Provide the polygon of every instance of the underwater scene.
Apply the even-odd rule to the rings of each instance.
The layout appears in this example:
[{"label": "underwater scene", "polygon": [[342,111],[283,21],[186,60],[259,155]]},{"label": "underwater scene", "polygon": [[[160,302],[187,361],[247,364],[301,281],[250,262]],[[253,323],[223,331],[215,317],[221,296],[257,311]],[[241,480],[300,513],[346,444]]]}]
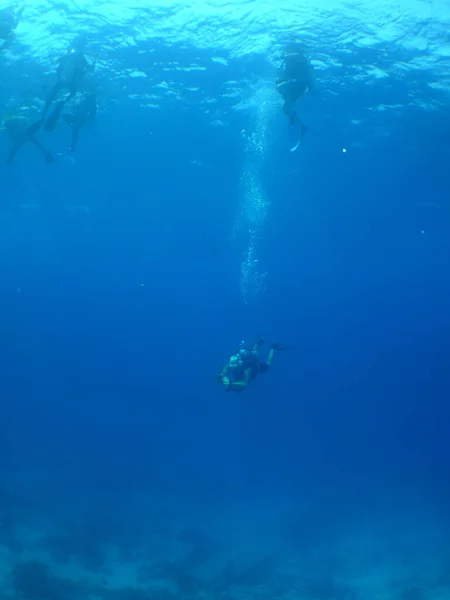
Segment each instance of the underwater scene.
[{"label": "underwater scene", "polygon": [[67,0],[0,1],[0,310],[0,600],[450,600],[450,4],[445,0]]}]

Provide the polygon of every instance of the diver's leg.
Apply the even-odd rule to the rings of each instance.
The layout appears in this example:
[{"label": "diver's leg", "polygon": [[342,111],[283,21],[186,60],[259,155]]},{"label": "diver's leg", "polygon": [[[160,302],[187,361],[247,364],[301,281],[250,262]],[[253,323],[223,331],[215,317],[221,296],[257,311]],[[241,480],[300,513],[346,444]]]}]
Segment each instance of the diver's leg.
[{"label": "diver's leg", "polygon": [[295,103],[294,101],[293,103],[291,99],[286,99],[283,104],[283,110],[284,114],[290,117],[290,116],[294,111],[295,113]]},{"label": "diver's leg", "polygon": [[79,127],[74,127],[72,130],[71,143],[70,148],[70,152],[73,152],[76,146],[78,139],[79,135],[79,131],[80,131]]},{"label": "diver's leg", "polygon": [[288,346],[281,346],[278,342],[274,341],[271,345],[271,349],[268,355],[267,361],[262,363],[260,363],[260,370],[263,372],[267,371],[272,365],[274,357],[276,351],[283,351],[288,349]]},{"label": "diver's leg", "polygon": [[72,79],[69,84],[68,88],[69,92],[69,95],[67,100],[73,99],[75,96],[78,90],[78,73],[75,73]]},{"label": "diver's leg", "polygon": [[40,119],[28,126],[25,132],[25,136],[27,139],[31,139],[34,134],[38,132],[42,125],[43,121],[44,120]]},{"label": "diver's leg", "polygon": [[29,138],[25,135],[27,134],[22,134],[24,135],[20,137],[20,139],[15,142],[11,148],[6,162],[6,165],[11,165],[13,161],[15,156],[17,153],[28,140]]},{"label": "diver's leg", "polygon": [[302,137],[309,128],[297,117],[296,110],[296,105],[298,100],[304,93],[306,88],[303,85],[290,90],[290,94],[286,89],[284,98],[283,109],[284,114],[289,118],[289,127],[299,127]]},{"label": "diver's leg", "polygon": [[55,98],[60,85],[58,81],[52,88],[49,93],[46,100],[43,111],[42,116],[43,119],[46,115],[49,109]]},{"label": "diver's leg", "polygon": [[275,354],[275,350],[276,349],[272,348],[269,353],[268,356],[266,363],[268,367],[271,367],[273,362],[273,359]]},{"label": "diver's leg", "polygon": [[297,116],[296,112],[294,111],[290,116],[290,126],[296,126],[300,128],[301,136],[302,136],[307,132],[308,128],[308,126],[303,123]]},{"label": "diver's leg", "polygon": [[55,105],[53,110],[48,117],[45,123],[44,129],[49,132],[54,130],[61,116],[62,111],[68,98],[61,100]]},{"label": "diver's leg", "polygon": [[11,165],[13,161],[16,154],[20,148],[23,144],[17,145],[17,144],[13,146],[10,151],[7,159],[5,164],[7,165]]},{"label": "diver's leg", "polygon": [[[20,139],[16,140],[15,144],[11,148],[6,164],[9,165],[13,162],[14,158],[17,153],[22,147],[26,142],[30,141],[41,147],[45,152],[47,157],[52,155],[46,149],[42,147],[43,146],[32,137],[40,128],[42,124],[42,119],[40,119],[28,126],[26,130],[20,135]],[[46,158],[47,162],[49,162],[48,158]],[[51,162],[53,159],[51,157]]]},{"label": "diver's leg", "polygon": [[264,338],[260,337],[259,337],[252,348],[252,352],[253,351],[257,352],[260,347],[264,345]]},{"label": "diver's leg", "polygon": [[43,114],[42,118],[44,118],[49,110],[52,103],[53,103],[61,89],[63,89],[65,84],[62,80],[58,79],[58,80],[51,89],[46,101],[43,112]]},{"label": "diver's leg", "polygon": [[30,137],[30,142],[34,144],[42,153],[47,163],[49,164],[53,162],[53,156],[50,150],[49,150],[33,137]]},{"label": "diver's leg", "polygon": [[260,361],[258,364],[258,372],[261,373],[265,373],[271,368],[277,346],[272,345],[272,347],[270,351],[269,352],[268,357],[266,361]]}]

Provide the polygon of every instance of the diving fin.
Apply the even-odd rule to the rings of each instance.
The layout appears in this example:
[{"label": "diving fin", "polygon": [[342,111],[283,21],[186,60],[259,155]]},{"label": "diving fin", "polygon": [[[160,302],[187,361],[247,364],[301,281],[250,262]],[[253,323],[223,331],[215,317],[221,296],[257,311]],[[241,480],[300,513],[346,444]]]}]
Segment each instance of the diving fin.
[{"label": "diving fin", "polygon": [[288,131],[291,144],[290,152],[292,152],[296,151],[299,145],[301,140],[301,136],[299,136],[299,132],[298,127],[294,125],[295,126],[290,126]]},{"label": "diving fin", "polygon": [[302,138],[308,130],[308,126],[301,122],[294,123],[289,126],[289,135],[292,145],[291,149],[290,147],[290,152],[294,152],[298,147]]}]

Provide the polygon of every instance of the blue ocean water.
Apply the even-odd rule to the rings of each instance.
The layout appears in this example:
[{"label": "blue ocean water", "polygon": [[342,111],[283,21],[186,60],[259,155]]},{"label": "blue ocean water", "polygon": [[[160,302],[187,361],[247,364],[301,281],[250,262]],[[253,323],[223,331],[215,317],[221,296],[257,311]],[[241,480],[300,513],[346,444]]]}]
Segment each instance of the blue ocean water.
[{"label": "blue ocean water", "polygon": [[[90,77],[98,98],[97,118],[82,128],[76,151],[69,152],[70,130],[65,123],[37,134],[56,160],[47,166],[33,144],[25,144],[10,166],[1,166],[0,226],[1,378],[0,582],[2,598],[30,600],[138,600],[192,598],[311,600],[424,600],[450,597],[449,383],[450,321],[449,104],[448,7],[438,1],[402,5],[326,2],[321,6],[267,5],[263,2],[168,4],[104,2],[35,3],[25,7],[10,44],[1,54],[0,115],[36,118],[54,81],[58,60],[79,32],[88,33],[86,53],[96,65]],[[299,100],[298,110],[310,128],[294,153],[274,81],[284,43],[300,37],[316,73],[317,89]],[[242,394],[225,392],[215,378],[242,340],[251,345],[262,334],[264,357],[274,339],[289,348],[276,354],[272,369],[254,380]],[[2,130],[0,152],[6,161],[11,141]]]}]

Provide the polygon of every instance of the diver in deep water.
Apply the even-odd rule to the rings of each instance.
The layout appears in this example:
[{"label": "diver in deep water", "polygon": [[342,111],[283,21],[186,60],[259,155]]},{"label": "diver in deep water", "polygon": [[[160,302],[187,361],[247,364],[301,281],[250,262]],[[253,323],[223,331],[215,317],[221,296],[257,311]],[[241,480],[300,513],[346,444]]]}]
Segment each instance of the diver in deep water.
[{"label": "diver in deep water", "polygon": [[45,104],[43,112],[43,119],[45,119],[52,105],[54,104],[53,110],[45,121],[44,128],[47,131],[53,131],[61,116],[65,105],[80,91],[80,88],[87,72],[93,70],[94,66],[87,61],[85,54],[86,39],[83,35],[75,39],[66,53],[60,60],[57,72],[57,80],[50,91]]},{"label": "diver in deep water", "polygon": [[8,165],[12,164],[16,154],[25,144],[29,142],[38,148],[43,155],[46,162],[51,164],[53,161],[53,154],[35,138],[35,134],[38,132],[42,125],[42,118],[27,126],[27,120],[21,116],[14,116],[4,120],[3,124],[12,141],[12,146],[7,159],[6,164]]},{"label": "diver in deep water", "polygon": [[15,35],[14,31],[17,27],[24,9],[23,7],[16,12],[12,7],[0,10],[0,39],[4,40],[0,47],[0,51],[9,48],[14,40]]},{"label": "diver in deep water", "polygon": [[241,347],[236,354],[231,356],[228,362],[217,377],[217,382],[227,391],[242,392],[252,380],[254,380],[259,374],[266,373],[272,365],[274,355],[276,350],[282,350],[286,349],[273,341],[266,361],[261,360],[259,353],[259,349],[264,343],[264,339],[260,337],[250,350]]},{"label": "diver in deep water", "polygon": [[289,119],[289,126],[292,128],[298,128],[302,137],[308,129],[298,116],[296,110],[296,104],[299,98],[307,91],[311,91],[314,87],[314,78],[312,65],[309,62],[298,44],[292,44],[286,48],[284,56],[283,63],[280,69],[279,77],[276,82],[277,89],[283,100],[283,111]]},{"label": "diver in deep water", "polygon": [[82,99],[79,103],[75,105],[72,113],[63,114],[62,119],[72,128],[72,135],[70,148],[70,152],[74,151],[76,146],[81,128],[89,121],[95,118],[97,110],[97,99],[95,94],[89,91]]}]

